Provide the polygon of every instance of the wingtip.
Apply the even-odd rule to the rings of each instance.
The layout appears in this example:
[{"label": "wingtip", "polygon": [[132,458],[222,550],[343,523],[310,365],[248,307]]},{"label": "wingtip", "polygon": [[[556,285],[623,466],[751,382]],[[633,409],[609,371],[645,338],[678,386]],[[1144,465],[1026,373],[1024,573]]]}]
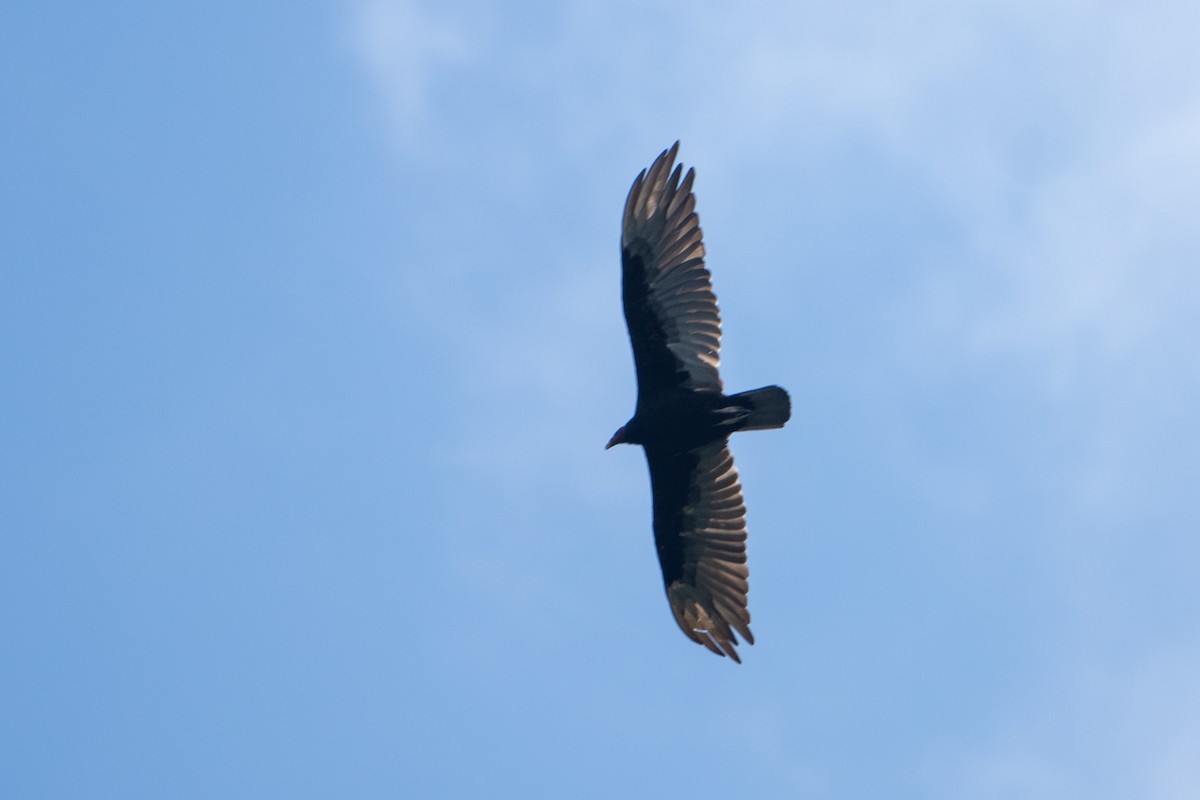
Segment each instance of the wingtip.
[{"label": "wingtip", "polygon": [[741,659],[736,649],[739,645],[738,632],[747,644],[752,645],[754,640],[749,628],[749,615],[745,612],[741,615],[744,619],[730,619],[722,613],[719,606],[712,606],[699,600],[696,588],[680,581],[673,581],[667,589],[669,603],[677,624],[687,637],[716,655],[730,658],[740,665]]},{"label": "wingtip", "polygon": [[652,164],[649,172],[654,173],[656,169],[663,173],[673,165],[677,158],[680,145],[680,141],[676,140],[670,147],[661,151]]}]

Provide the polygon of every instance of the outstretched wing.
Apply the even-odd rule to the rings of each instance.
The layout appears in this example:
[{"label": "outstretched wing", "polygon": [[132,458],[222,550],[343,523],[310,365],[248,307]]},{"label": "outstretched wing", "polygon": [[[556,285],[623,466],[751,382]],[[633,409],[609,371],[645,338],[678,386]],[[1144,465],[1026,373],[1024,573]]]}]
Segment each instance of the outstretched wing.
[{"label": "outstretched wing", "polygon": [[649,445],[645,447],[652,482],[654,533],[668,599],[676,621],[687,636],[717,654],[741,661],[735,648],[738,643],[737,634],[753,645],[747,601],[748,581],[745,546],[746,539],[745,508],[737,472],[725,439],[686,452],[666,451]]},{"label": "outstretched wing", "polygon": [[678,141],[635,179],[626,201],[622,230],[623,304],[634,355],[639,389],[639,409],[654,394],[681,388],[721,391],[722,383],[718,371],[721,328],[716,300],[704,261],[705,252],[692,187],[695,172],[690,168],[680,183],[681,166],[672,167],[679,145]]}]

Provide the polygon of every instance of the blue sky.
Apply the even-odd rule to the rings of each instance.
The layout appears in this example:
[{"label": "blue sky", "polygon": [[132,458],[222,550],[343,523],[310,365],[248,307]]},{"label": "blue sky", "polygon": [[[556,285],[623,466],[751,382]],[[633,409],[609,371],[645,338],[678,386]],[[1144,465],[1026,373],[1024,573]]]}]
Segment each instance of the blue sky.
[{"label": "blue sky", "polygon": [[[26,4],[0,12],[0,399],[0,789],[16,798],[646,797],[1179,799],[1200,796],[1200,361],[1200,60],[1196,3],[959,2],[869,3],[349,2]],[[618,220],[631,179],[677,137],[695,185],[726,332],[722,374],[732,390],[779,382],[791,391],[796,415],[784,432],[740,435],[734,445],[749,508],[753,645],[739,667],[687,642],[670,618],[653,553],[645,463],[636,448],[601,449],[634,405],[633,371],[619,305]]]}]

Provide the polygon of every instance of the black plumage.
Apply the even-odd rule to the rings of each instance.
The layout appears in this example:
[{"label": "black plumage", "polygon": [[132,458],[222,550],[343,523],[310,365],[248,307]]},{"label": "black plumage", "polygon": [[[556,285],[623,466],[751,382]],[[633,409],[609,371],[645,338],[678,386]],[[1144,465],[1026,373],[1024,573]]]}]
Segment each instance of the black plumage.
[{"label": "black plumage", "polygon": [[622,226],[623,305],[636,365],[638,397],[634,416],[614,434],[607,447],[622,443],[643,445],[651,477],[655,542],[671,609],[683,633],[713,652],[737,660],[738,633],[751,645],[754,640],[748,624],[745,508],[738,476],[727,444],[734,431],[782,427],[790,417],[790,400],[783,388],[772,386],[727,396],[719,375],[720,317],[704,259],[705,251],[693,194],[694,170],[674,166],[678,141],[635,179],[626,202]]}]

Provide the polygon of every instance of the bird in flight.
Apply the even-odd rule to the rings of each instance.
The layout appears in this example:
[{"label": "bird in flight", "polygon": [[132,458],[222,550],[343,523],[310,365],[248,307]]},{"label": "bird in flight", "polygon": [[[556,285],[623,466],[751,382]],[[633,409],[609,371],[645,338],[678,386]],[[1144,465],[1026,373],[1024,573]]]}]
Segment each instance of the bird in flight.
[{"label": "bird in flight", "polygon": [[726,396],[719,373],[720,317],[705,261],[705,251],[693,193],[694,169],[681,176],[683,166],[674,164],[679,146],[678,141],[636,177],[627,198],[622,223],[622,297],[637,375],[638,393],[635,415],[612,436],[605,449],[623,443],[642,445],[648,461],[653,498],[653,531],[669,604],[679,626],[690,639],[739,663],[738,633],[751,645],[755,641],[749,627],[745,509],[738,474],[728,447],[728,438],[734,431],[782,428],[791,415],[788,393],[777,385]]}]

